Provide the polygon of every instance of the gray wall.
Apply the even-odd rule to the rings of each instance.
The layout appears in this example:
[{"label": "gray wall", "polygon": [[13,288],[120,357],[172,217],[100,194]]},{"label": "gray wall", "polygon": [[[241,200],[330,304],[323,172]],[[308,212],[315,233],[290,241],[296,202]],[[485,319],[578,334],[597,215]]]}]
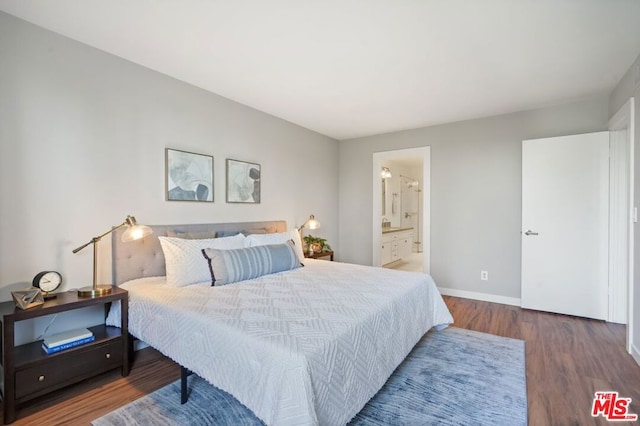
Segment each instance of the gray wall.
[{"label": "gray wall", "polygon": [[[90,284],[92,275],[92,254],[90,248],[74,255],[70,250],[123,221],[127,214],[135,214],[140,222],[149,224],[227,222],[284,219],[290,226],[299,225],[312,213],[322,222],[322,228],[316,232],[335,245],[338,239],[338,142],[329,138],[66,38],[0,12],[0,300],[11,300],[9,290],[25,287],[38,271],[53,269],[63,273],[65,290]],[[164,152],[165,146],[215,156],[215,203],[166,202],[164,192]],[[258,205],[225,204],[225,158],[261,163],[262,169],[262,203]],[[110,239],[100,242],[100,282],[111,282]],[[309,180],[310,172],[317,172],[322,178]]]},{"label": "gray wall", "polygon": [[[542,109],[349,140],[340,142],[340,172],[339,213],[340,235],[339,245],[341,260],[364,264],[372,264],[372,154],[378,152],[425,146],[431,146],[431,273],[439,287],[511,298],[520,298],[521,169],[521,140],[607,130],[608,98],[604,96],[581,102]],[[480,270],[489,270],[489,281],[480,281]]]},{"label": "gray wall", "polygon": [[[634,144],[634,206],[640,206],[640,70],[636,71],[640,66],[640,55],[635,61],[612,93],[609,99],[609,112],[611,117],[625,104],[630,97],[634,97],[635,105],[635,112],[634,123],[635,127]],[[639,363],[640,361],[640,327],[640,231],[637,223],[634,228],[634,283],[633,304],[634,308],[633,317],[633,332],[632,341],[635,343],[634,354]]]}]

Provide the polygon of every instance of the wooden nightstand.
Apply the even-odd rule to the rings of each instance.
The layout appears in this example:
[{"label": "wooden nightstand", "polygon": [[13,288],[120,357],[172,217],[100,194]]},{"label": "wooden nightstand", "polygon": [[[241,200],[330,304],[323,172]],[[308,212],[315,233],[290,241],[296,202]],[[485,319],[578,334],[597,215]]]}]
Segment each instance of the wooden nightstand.
[{"label": "wooden nightstand", "polygon": [[319,259],[327,257],[330,257],[330,261],[334,261],[334,252],[332,251],[325,251],[321,252],[314,252],[312,255],[307,252],[304,253],[304,257],[306,258]]},{"label": "wooden nightstand", "polygon": [[[101,297],[87,298],[78,297],[76,291],[59,293],[55,299],[47,300],[43,305],[23,311],[16,307],[13,301],[0,303],[0,318],[2,322],[2,362],[4,374],[4,423],[12,423],[16,417],[16,407],[20,404],[56,390],[116,368],[122,368],[122,376],[127,376],[129,372],[128,303],[128,292],[114,286],[112,293]],[[102,324],[90,328],[96,339],[90,343],[49,355],[45,354],[41,347],[42,340],[15,346],[14,327],[16,322],[52,314],[98,305],[105,305],[105,313],[109,304],[115,301],[121,301],[121,328],[113,327]]]}]

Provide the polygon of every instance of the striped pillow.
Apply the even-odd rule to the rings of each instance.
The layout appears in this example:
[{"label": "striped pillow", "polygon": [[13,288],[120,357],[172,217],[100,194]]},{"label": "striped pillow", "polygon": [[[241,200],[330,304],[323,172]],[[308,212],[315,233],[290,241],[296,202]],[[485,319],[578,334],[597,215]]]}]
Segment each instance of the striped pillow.
[{"label": "striped pillow", "polygon": [[292,240],[282,244],[264,245],[239,249],[223,250],[208,248],[202,250],[203,256],[207,259],[213,285],[223,285],[254,278],[273,273],[295,269],[301,266],[293,245]]}]

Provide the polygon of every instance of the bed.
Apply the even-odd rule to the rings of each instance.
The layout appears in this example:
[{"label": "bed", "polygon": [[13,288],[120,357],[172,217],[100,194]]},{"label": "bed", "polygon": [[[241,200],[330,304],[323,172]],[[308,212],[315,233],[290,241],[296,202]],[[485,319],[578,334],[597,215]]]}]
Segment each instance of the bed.
[{"label": "bed", "polygon": [[[381,387],[418,341],[429,329],[446,327],[453,320],[430,275],[310,259],[304,260],[304,266],[222,286],[214,285],[208,280],[180,287],[168,286],[163,254],[158,237],[170,234],[197,238],[208,233],[226,234],[236,231],[279,234],[285,231],[286,222],[278,221],[225,224],[154,226],[154,235],[138,242],[122,244],[116,234],[113,240],[113,275],[116,283],[129,291],[129,332],[217,387],[231,394],[267,424],[288,425],[345,425]],[[119,320],[119,311],[114,306],[107,322],[116,325]]]}]

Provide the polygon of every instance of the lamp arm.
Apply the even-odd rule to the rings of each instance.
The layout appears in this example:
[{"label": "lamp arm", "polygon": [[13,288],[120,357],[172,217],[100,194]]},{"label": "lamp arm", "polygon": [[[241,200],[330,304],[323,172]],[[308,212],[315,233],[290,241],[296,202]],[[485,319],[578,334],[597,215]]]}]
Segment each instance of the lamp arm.
[{"label": "lamp arm", "polygon": [[298,229],[298,232],[301,233],[302,233],[303,229],[307,224],[310,221],[309,220],[305,221]]},{"label": "lamp arm", "polygon": [[88,246],[88,245],[97,243],[99,241],[105,236],[124,226],[128,225],[128,222],[125,220],[123,223],[117,226],[112,227],[112,228],[101,235],[93,238],[88,242],[77,248],[72,251],[74,254],[78,252]]}]

